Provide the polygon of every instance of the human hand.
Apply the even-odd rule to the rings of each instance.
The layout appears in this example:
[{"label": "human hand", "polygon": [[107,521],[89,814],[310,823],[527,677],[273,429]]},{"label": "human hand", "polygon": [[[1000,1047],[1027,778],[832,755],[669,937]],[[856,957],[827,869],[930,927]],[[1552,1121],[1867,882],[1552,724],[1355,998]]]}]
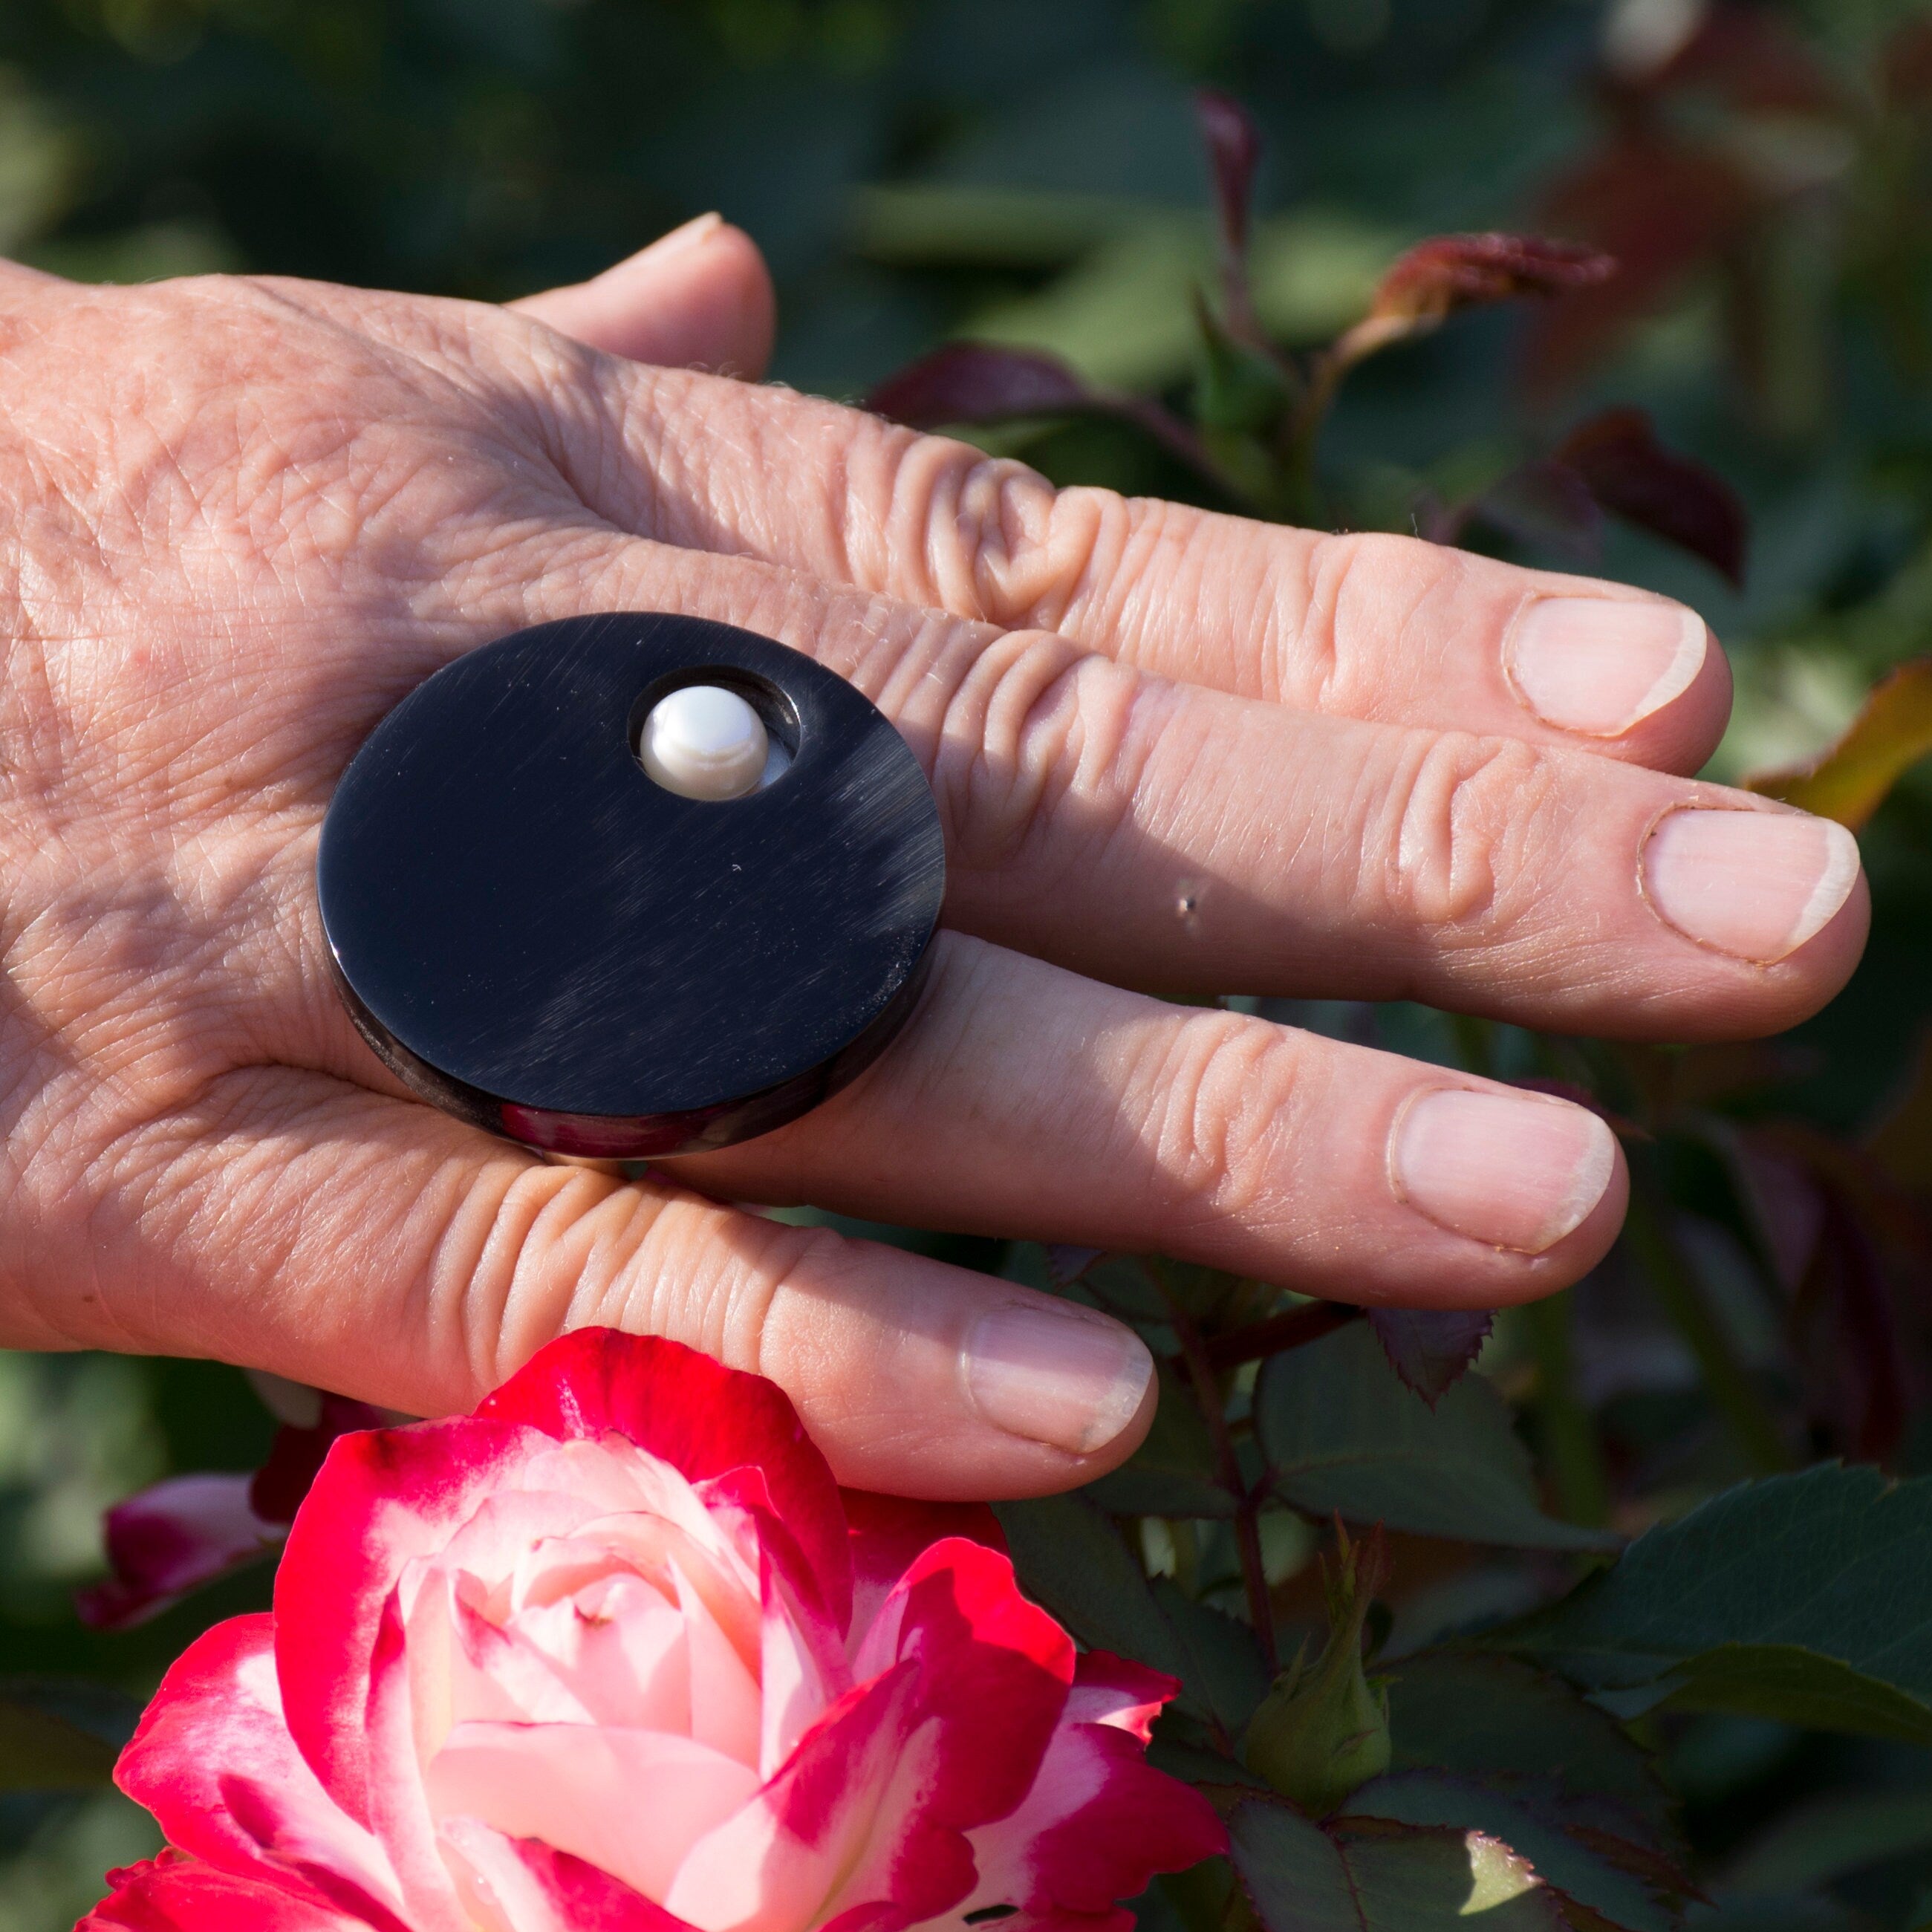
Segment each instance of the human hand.
[{"label": "human hand", "polygon": [[[1699,620],[1654,596],[1384,536],[1323,536],[1077,489],[826,403],[626,356],[755,367],[769,335],[769,290],[748,242],[712,224],[524,313],[299,283],[208,280],[112,291],[0,270],[7,533],[0,551],[0,1342],[211,1354],[422,1414],[466,1408],[560,1329],[596,1322],[674,1336],[784,1384],[844,1481],[929,1496],[1021,1494],[1085,1481],[1130,1452],[1152,1410],[1146,1352],[1124,1329],[964,1270],[722,1204],[802,1200],[895,1222],[1171,1253],[1340,1299],[1498,1305],[1573,1281],[1613,1239],[1627,1184],[1609,1131],[1581,1108],[1243,1017],[1120,988],[1408,998],[1561,1030],[1685,1040],[1771,1032],[1814,1011],[1850,973],[1868,918],[1854,844],[1838,827],[1689,778],[1723,728],[1729,676]],[[410,1101],[359,1040],[330,987],[311,878],[320,817],[347,760],[390,706],[452,656],[521,626],[597,610],[686,611],[776,636],[846,675],[892,718],[930,774],[947,834],[951,897],[928,990],[908,1032],[850,1089],[790,1127],[634,1184],[539,1161]]]}]

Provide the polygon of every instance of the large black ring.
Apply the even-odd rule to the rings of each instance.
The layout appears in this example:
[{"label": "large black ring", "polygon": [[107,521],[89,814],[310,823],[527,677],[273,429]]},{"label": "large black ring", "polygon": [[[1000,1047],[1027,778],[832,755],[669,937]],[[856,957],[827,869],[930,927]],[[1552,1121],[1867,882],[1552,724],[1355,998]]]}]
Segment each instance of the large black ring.
[{"label": "large black ring", "polygon": [[[815,1106],[869,1064],[906,1019],[921,983],[944,893],[944,850],[936,807],[919,764],[890,722],[854,688],[808,657],[750,632],[686,616],[629,614],[569,620],[520,632],[466,655],[428,679],[380,722],[348,768],[326,814],[317,866],[320,907],[338,987],[364,1037],[414,1092],[478,1126],[544,1150],[595,1158],[640,1158],[715,1148],[768,1131]],[[750,700],[791,762],[759,790],[722,802],[676,796],[647,776],[636,753],[644,716],[670,689],[694,682],[728,684]]]}]

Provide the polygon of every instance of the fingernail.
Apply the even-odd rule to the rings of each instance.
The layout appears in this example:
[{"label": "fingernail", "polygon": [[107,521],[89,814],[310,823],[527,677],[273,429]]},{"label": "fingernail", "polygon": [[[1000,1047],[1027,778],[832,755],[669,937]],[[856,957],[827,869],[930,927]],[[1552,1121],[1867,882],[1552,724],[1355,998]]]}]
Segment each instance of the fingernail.
[{"label": "fingernail", "polygon": [[695,217],[670,231],[646,247],[644,252],[662,257],[700,242],[724,224],[721,214],[711,211]]},{"label": "fingernail", "polygon": [[971,1400],[984,1420],[1010,1433],[1076,1454],[1095,1453],[1118,1436],[1138,1412],[1154,1370],[1150,1352],[1132,1330],[1100,1316],[1036,1305],[1009,1305],[980,1316],[968,1339],[962,1366]]},{"label": "fingernail", "polygon": [[1783,959],[1820,932],[1842,908],[1858,875],[1861,862],[1856,840],[1846,828],[1831,820],[1792,812],[1688,808],[1671,813],[1654,829],[1643,850],[1642,877],[1646,896],[1664,920],[1694,940],[1734,956],[1766,964]]},{"label": "fingernail", "polygon": [[1534,1255],[1545,1251],[1578,1227],[1600,1202],[1616,1168],[1616,1140],[1604,1121],[1582,1107],[1523,1096],[1446,1089],[1425,1094],[1408,1108],[1397,1123],[1390,1152],[1391,1178],[1398,1196],[1439,1226],[1492,1246]]},{"label": "fingernail", "polygon": [[1708,648],[1708,628],[1694,613],[1672,604],[1600,598],[1558,598],[1540,600],[1525,610],[1505,644],[1505,667],[1512,685],[1528,708],[1550,724],[1586,736],[1619,736],[1682,694],[1696,677]]}]

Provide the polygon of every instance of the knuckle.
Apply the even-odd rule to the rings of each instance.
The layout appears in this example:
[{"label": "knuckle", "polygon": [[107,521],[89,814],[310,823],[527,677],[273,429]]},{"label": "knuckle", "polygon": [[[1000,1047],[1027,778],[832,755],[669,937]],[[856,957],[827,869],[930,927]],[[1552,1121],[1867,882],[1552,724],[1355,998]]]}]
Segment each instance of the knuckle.
[{"label": "knuckle", "polygon": [[627,1264],[650,1244],[659,1204],[648,1190],[628,1190],[601,1173],[507,1156],[488,1161],[466,1178],[435,1246],[430,1267],[432,1307],[457,1310],[466,1356],[480,1387],[493,1387],[559,1333],[599,1319],[598,1310],[616,1303],[624,1292]]},{"label": "knuckle", "polygon": [[1054,628],[1062,623],[1129,543],[1131,519],[1126,501],[1112,491],[1088,488],[1058,490],[1038,472],[1012,459],[993,458],[950,439],[890,430],[882,452],[882,510],[848,538],[848,552],[876,559],[878,568],[916,559],[920,595],[930,603],[1007,628]]},{"label": "knuckle", "polygon": [[1294,1056],[1286,1037],[1272,1028],[1234,1013],[1196,1016],[1176,1024],[1154,1056],[1146,1076],[1155,1097],[1149,1111],[1156,1160],[1171,1193],[1173,1213],[1184,1222],[1276,1218],[1273,1202],[1279,1192],[1295,1088]]},{"label": "knuckle", "polygon": [[1136,741],[1133,676],[1048,632],[1010,632],[982,642],[960,668],[946,703],[935,780],[960,863],[969,871],[998,871],[1046,845],[1048,822],[1054,821],[1054,848],[1064,853],[1068,846],[1061,807],[1075,794],[1092,799],[1132,782],[1131,752]]},{"label": "knuckle", "polygon": [[773,1306],[802,1276],[835,1276],[841,1237],[824,1228],[800,1228],[718,1206],[662,1181],[626,1184],[594,1173],[541,1167],[526,1171],[505,1194],[495,1229],[513,1260],[500,1314],[492,1318],[487,1287],[474,1316],[475,1359],[495,1361],[497,1379],[559,1332],[592,1324],[676,1339],[736,1367],[764,1373]]},{"label": "knuckle", "polygon": [[1382,898],[1398,916],[1442,938],[1462,932],[1472,939],[1486,936],[1514,916],[1515,883],[1523,876],[1520,855],[1540,837],[1535,828],[1548,814],[1553,783],[1547,760],[1535,749],[1517,740],[1452,732],[1431,738],[1410,750],[1390,790],[1379,856],[1383,879]]},{"label": "knuckle", "polygon": [[1297,703],[1372,717],[1382,709],[1391,663],[1425,662],[1428,655],[1418,632],[1420,621],[1463,567],[1462,554],[1398,534],[1370,532],[1324,535],[1315,542],[1306,565],[1306,604],[1282,680]]}]

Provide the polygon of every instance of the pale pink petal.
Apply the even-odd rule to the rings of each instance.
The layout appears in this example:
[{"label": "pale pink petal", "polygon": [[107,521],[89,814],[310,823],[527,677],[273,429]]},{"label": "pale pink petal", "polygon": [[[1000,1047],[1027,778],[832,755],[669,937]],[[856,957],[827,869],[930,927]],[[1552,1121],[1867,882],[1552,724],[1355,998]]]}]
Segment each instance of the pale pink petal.
[{"label": "pale pink petal", "polygon": [[679,1570],[675,1573],[686,1630],[689,1688],[689,1734],[694,1740],[733,1757],[754,1772],[759,1768],[761,1704],[760,1684],[715,1618],[705,1599]]},{"label": "pale pink petal", "polygon": [[605,1726],[482,1724],[458,1725],[428,1770],[430,1802],[440,1817],[474,1816],[511,1837],[535,1838],[602,1868],[646,1896],[662,1903],[687,1848],[746,1804],[758,1788],[756,1774],[742,1763],[686,1738]]},{"label": "pale pink petal", "polygon": [[406,1618],[414,1608],[414,1593],[432,1575],[467,1574],[482,1582],[500,1618],[511,1608],[514,1593],[511,1580],[536,1551],[566,1546],[582,1526],[605,1513],[605,1498],[586,1496],[542,1479],[560,1472],[542,1472],[536,1466],[554,1448],[544,1443],[540,1450],[518,1463],[514,1486],[492,1494],[478,1495],[468,1516],[452,1527],[441,1546],[402,1564],[395,1579]]},{"label": "pale pink petal", "polygon": [[1012,1809],[1030,1788],[1063,1708],[1075,1668],[1072,1642],[1052,1619],[1019,1595],[1007,1558],[979,1544],[954,1538],[927,1549],[874,1619],[860,1668],[872,1677],[826,1713],[754,1803],[693,1849],[665,1902],[705,1932],[794,1932],[877,1907],[883,1924],[902,1924],[943,1912],[972,1889],[974,1873],[965,1832]]},{"label": "pale pink petal", "polygon": [[763,1577],[760,1682],[762,1702],[758,1765],[762,1776],[770,1778],[784,1763],[810,1726],[853,1687],[841,1636],[829,1624],[801,1612],[801,1606],[774,1567],[768,1565]]},{"label": "pale pink petal", "polygon": [[653,1583],[668,1601],[676,1601],[680,1591],[673,1574],[679,1571],[704,1598],[713,1616],[750,1668],[754,1666],[759,1646],[758,1570],[742,1564],[735,1552],[709,1549],[661,1516],[636,1512],[593,1518],[572,1535],[530,1550],[519,1562],[511,1589],[494,1594],[490,1607],[500,1618],[562,1600],[617,1574],[635,1574]]},{"label": "pale pink petal", "polygon": [[76,1592],[75,1607],[82,1621],[92,1628],[118,1630],[146,1622],[191,1591],[266,1556],[282,1540],[283,1528],[256,1515],[250,1502],[250,1474],[202,1474],[168,1478],[107,1510],[104,1526],[106,1553],[112,1574],[107,1581]]},{"label": "pale pink petal", "polygon": [[[526,1622],[544,1617],[541,1612],[504,1628],[465,1600],[459,1591],[448,1600],[460,1663],[451,1694],[453,1723],[482,1720],[595,1723],[603,1715],[566,1682],[553,1659],[534,1641]],[[555,1615],[575,1626],[582,1622],[574,1604],[563,1604],[554,1606]],[[668,1624],[671,1614],[668,1606],[661,1606],[661,1619]],[[648,1586],[638,1586],[640,1594],[656,1596]],[[424,1762],[434,1754],[424,1751]]]},{"label": "pale pink petal", "polygon": [[218,1869],[311,1892],[370,1924],[397,1928],[402,1895],[388,1860],[371,1834],[336,1807],[296,1750],[282,1718],[268,1616],[232,1618],[203,1634],[170,1669],[116,1767],[120,1787],[154,1814],[172,1844]]},{"label": "pale pink petal", "polygon": [[665,1900],[670,1910],[704,1932],[806,1932],[822,1924],[855,1890],[863,1900],[896,1906],[889,1876],[873,1886],[882,1839],[889,1856],[910,1847],[909,1880],[924,1912],[939,1912],[971,1888],[970,1852],[958,1834],[923,1834],[907,1814],[905,1783],[916,1789],[928,1777],[934,1738],[918,1730],[916,1667],[909,1664],[849,1694],[811,1732],[783,1772],[743,1809],[691,1849]]},{"label": "pale pink petal", "polygon": [[478,1408],[478,1414],[527,1423],[559,1438],[596,1437],[609,1430],[625,1436],[698,1483],[746,1466],[763,1471],[772,1506],[806,1554],[835,1623],[842,1630],[850,1620],[850,1572],[844,1512],[827,1464],[806,1433],[787,1397],[770,1382],[726,1368],[696,1352],[663,1339],[625,1336],[608,1329],[585,1329],[553,1341]]},{"label": "pale pink petal", "polygon": [[534,1840],[508,1838],[472,1818],[448,1820],[443,1831],[453,1862],[462,1869],[465,1898],[487,1932],[691,1932],[682,1922],[599,1868]]},{"label": "pale pink petal", "polygon": [[[577,1598],[518,1614],[512,1628],[517,1639],[542,1655],[565,1689],[593,1721],[638,1728],[688,1732],[691,1705],[686,1634],[683,1617],[656,1586],[628,1573],[619,1573],[589,1587]],[[503,1715],[556,1721],[563,1712],[534,1708]],[[491,1714],[478,1708],[464,1714],[478,1718]]]},{"label": "pale pink petal", "polygon": [[[370,1762],[380,1770],[370,1786],[370,1825],[395,1872],[412,1932],[474,1932],[444,1858],[425,1790],[415,1736],[418,1717],[412,1708],[410,1660],[398,1598],[392,1594],[380,1622],[370,1671],[364,1718]],[[286,1652],[278,1632],[278,1661],[286,1670]]]},{"label": "pale pink petal", "polygon": [[1178,1688],[1172,1681],[1103,1652],[1084,1654],[1066,1715],[1048,1750],[1031,1792],[1013,1812],[969,1834],[979,1879],[969,1898],[946,1917],[950,1927],[964,1913],[1011,1906],[1018,1915],[1001,1919],[1002,1932],[1055,1932],[1070,1921],[1101,1932],[1125,1932],[1132,1917],[1115,1910],[1117,1900],[1138,1895],[1156,1872],[1180,1870],[1226,1849],[1225,1828],[1198,1792],[1146,1765],[1143,1754],[1147,1724]]},{"label": "pale pink petal", "polygon": [[158,1858],[107,1874],[110,1895],[80,1922],[74,1932],[366,1932],[377,1922],[344,1912],[318,1898],[302,1897],[261,1881],[226,1873],[200,1862],[165,1851]]}]

